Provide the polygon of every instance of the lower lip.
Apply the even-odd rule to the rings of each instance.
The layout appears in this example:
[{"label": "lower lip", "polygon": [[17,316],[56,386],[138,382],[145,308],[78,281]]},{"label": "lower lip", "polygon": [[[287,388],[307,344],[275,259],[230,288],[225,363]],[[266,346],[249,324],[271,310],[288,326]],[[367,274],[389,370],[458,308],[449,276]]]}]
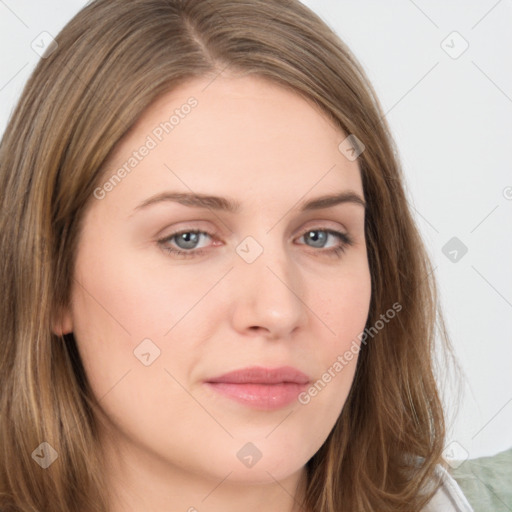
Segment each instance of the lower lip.
[{"label": "lower lip", "polygon": [[290,383],[266,384],[247,383],[241,384],[237,383],[207,382],[207,385],[219,393],[233,400],[253,408],[263,410],[274,410],[282,408],[288,405],[297,399],[298,395],[306,388],[306,384]]}]

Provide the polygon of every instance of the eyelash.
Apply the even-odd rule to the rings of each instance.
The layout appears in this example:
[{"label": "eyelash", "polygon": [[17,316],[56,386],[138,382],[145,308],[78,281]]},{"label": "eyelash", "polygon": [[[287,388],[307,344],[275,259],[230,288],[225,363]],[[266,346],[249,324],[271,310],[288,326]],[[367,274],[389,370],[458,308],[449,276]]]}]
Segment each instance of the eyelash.
[{"label": "eyelash", "polygon": [[[206,249],[191,249],[186,251],[179,249],[172,248],[167,244],[180,234],[204,234],[214,239],[214,235],[205,231],[189,229],[176,232],[157,241],[163,251],[174,256],[186,258],[202,256]],[[341,245],[325,250],[320,249],[316,252],[333,257],[340,258],[349,246],[353,246],[353,239],[346,233],[326,228],[313,228],[305,231],[299,238],[311,232],[323,232],[335,236],[341,241]]]}]

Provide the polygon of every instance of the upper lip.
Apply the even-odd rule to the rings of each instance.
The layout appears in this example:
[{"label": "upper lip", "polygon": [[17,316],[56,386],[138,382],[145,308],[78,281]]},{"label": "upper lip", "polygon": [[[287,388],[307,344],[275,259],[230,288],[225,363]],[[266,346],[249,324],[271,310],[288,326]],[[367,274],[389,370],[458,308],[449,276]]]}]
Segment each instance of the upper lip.
[{"label": "upper lip", "polygon": [[310,380],[308,376],[294,367],[286,366],[275,368],[268,368],[257,366],[253,366],[232,371],[217,377],[206,379],[210,383],[235,383],[244,384],[248,383],[261,384],[271,384],[288,383],[307,384]]}]

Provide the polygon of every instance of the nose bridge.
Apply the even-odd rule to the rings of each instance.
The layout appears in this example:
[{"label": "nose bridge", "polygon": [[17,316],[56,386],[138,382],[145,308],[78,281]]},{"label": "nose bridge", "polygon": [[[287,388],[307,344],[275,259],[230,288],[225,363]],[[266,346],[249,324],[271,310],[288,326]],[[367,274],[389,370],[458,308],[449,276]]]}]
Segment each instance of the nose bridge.
[{"label": "nose bridge", "polygon": [[272,239],[272,235],[265,235],[264,237],[260,236],[259,241],[252,236],[248,236],[237,246],[237,254],[242,261],[238,261],[237,265],[247,280],[254,281],[254,284],[263,283],[266,285],[279,282],[289,284],[291,283],[292,279],[293,270],[291,261],[284,245],[280,240]]},{"label": "nose bridge", "polygon": [[235,316],[234,320],[239,329],[260,327],[269,330],[275,337],[286,337],[295,327],[303,322],[306,313],[302,298],[301,280],[289,254],[286,244],[278,234],[278,230],[273,230],[269,233],[261,232],[255,236],[249,235],[242,240],[236,248],[237,255],[233,278],[234,286]]}]

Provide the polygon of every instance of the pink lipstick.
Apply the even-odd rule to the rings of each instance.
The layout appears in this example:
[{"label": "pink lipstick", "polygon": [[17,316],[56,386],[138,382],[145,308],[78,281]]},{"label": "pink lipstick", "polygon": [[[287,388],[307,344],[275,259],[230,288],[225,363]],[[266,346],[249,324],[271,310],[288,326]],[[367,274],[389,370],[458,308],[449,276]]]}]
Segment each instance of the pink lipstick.
[{"label": "pink lipstick", "polygon": [[205,381],[210,388],[223,395],[233,400],[253,408],[261,410],[274,410],[285,407],[296,400],[299,393],[305,389],[310,380],[308,376],[293,367],[286,366],[277,368],[252,367],[236,370],[217,377],[211,378]]}]

